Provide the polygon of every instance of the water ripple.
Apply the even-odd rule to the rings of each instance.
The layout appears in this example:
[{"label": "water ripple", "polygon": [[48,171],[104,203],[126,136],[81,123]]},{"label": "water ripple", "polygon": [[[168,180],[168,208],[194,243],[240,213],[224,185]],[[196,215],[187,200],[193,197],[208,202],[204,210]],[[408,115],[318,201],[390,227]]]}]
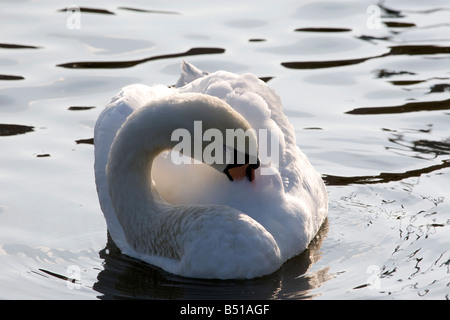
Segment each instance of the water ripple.
[{"label": "water ripple", "polygon": [[359,176],[344,176],[328,175],[324,175],[323,178],[325,182],[328,186],[342,186],[358,184],[364,184],[362,185],[370,184],[387,183],[395,181],[401,181],[413,177],[419,177],[424,174],[430,173],[450,167],[450,159],[446,159],[439,164],[434,165],[418,169],[403,172],[393,173],[383,172],[377,175]]},{"label": "water ripple", "polygon": [[323,33],[324,32],[328,33],[341,32],[349,32],[352,30],[348,28],[342,28],[324,27],[308,27],[304,28],[298,28],[293,31],[300,32],[319,32]]},{"label": "water ripple", "polygon": [[118,9],[131,11],[143,13],[163,14],[172,14],[177,15],[182,13],[180,13],[175,11],[157,10],[142,9],[130,7],[119,7]]},{"label": "water ripple", "polygon": [[359,58],[355,59],[339,60],[311,61],[286,62],[282,62],[281,65],[287,68],[292,69],[311,69],[328,68],[352,65],[358,64],[372,59],[383,58],[388,56],[405,55],[425,55],[446,54],[450,54],[450,46],[420,45],[400,45],[398,46],[391,46],[389,52],[376,56]]},{"label": "water ripple", "polygon": [[404,113],[424,111],[449,110],[450,108],[450,98],[445,100],[437,101],[429,101],[411,102],[396,106],[370,107],[358,108],[345,112],[348,114],[358,115],[385,114]]},{"label": "water ripple", "polygon": [[0,80],[23,80],[26,79],[22,76],[10,75],[0,75]]},{"label": "water ripple", "polygon": [[23,134],[25,133],[34,131],[34,127],[32,126],[21,125],[15,124],[0,124],[0,136],[9,136]]},{"label": "water ripple", "polygon": [[105,14],[110,15],[114,15],[115,13],[111,11],[105,9],[86,7],[68,7],[58,10],[60,12],[68,12],[72,11],[75,8],[81,12],[86,13]]},{"label": "water ripple", "polygon": [[199,47],[195,48],[192,48],[185,52],[179,53],[169,54],[154,56],[142,59],[135,60],[121,61],[95,61],[75,62],[65,63],[57,65],[58,67],[69,68],[83,69],[84,68],[127,68],[132,67],[136,65],[150,61],[164,59],[177,58],[189,56],[211,54],[220,54],[225,52],[225,49],[221,48],[207,47]]},{"label": "water ripple", "polygon": [[28,45],[11,44],[7,43],[0,43],[0,48],[9,49],[39,49],[40,47]]}]

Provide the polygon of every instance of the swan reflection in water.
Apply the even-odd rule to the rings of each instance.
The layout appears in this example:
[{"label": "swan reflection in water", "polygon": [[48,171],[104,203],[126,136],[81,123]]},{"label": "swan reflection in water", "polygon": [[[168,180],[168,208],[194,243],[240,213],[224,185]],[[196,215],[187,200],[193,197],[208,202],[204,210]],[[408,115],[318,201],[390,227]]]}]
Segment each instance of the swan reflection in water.
[{"label": "swan reflection in water", "polygon": [[326,219],[316,236],[305,251],[283,264],[281,268],[272,274],[263,277],[247,280],[216,280],[187,278],[174,275],[141,261],[122,254],[109,237],[105,248],[99,252],[100,257],[104,259],[103,270],[99,272],[93,289],[100,293],[98,299],[307,299],[315,297],[311,290],[319,287],[326,281],[334,277],[328,272],[329,266],[313,272],[308,272],[311,266],[321,258],[321,246],[328,233],[328,220]]}]

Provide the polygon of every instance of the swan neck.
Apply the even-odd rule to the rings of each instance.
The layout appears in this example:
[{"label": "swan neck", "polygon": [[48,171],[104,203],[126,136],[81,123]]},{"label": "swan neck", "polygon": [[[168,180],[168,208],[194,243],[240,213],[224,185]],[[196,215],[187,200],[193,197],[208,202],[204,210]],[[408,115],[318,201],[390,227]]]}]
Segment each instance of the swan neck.
[{"label": "swan neck", "polygon": [[181,250],[177,247],[179,242],[170,240],[181,236],[164,231],[165,226],[172,224],[168,221],[174,216],[170,213],[177,211],[174,206],[162,200],[152,182],[151,171],[154,159],[163,151],[172,148],[174,142],[170,141],[170,132],[177,125],[167,118],[165,123],[161,123],[161,117],[156,110],[150,112],[134,114],[130,116],[119,131],[111,147],[107,168],[108,185],[111,201],[115,212],[124,232],[127,241],[136,251],[152,255],[156,254],[172,258],[178,258],[177,253]]},{"label": "swan neck", "polygon": [[[170,139],[172,131],[176,128],[176,124],[168,122],[162,123],[159,119],[158,112],[148,112],[142,116],[132,115],[132,119],[127,120],[123,126],[119,131],[112,145],[107,166],[108,180],[111,196],[114,206],[120,206],[124,203],[130,204],[125,198],[131,195],[141,203],[147,203],[147,206],[152,206],[157,195],[152,185],[151,171],[154,159],[161,153],[166,150],[173,148],[175,142]],[[129,212],[132,210],[125,210]]]},{"label": "swan neck", "polygon": [[[227,104],[219,99],[200,94],[182,94],[169,97],[165,100],[155,101],[138,109],[130,115],[118,132],[111,147],[107,167],[108,184],[111,201],[119,221],[123,228],[127,241],[140,251],[147,251],[157,247],[161,255],[165,256],[176,257],[179,248],[175,248],[182,240],[174,240],[184,236],[174,230],[174,221],[187,218],[190,207],[177,206],[169,204],[160,197],[153,185],[151,174],[154,159],[163,151],[173,149],[179,140],[172,141],[172,133],[178,129],[185,129],[192,136],[195,132],[194,122],[200,121],[204,124],[203,130],[214,128],[224,133],[228,128],[246,130],[251,128],[247,121]],[[209,164],[221,172],[223,164]]]}]

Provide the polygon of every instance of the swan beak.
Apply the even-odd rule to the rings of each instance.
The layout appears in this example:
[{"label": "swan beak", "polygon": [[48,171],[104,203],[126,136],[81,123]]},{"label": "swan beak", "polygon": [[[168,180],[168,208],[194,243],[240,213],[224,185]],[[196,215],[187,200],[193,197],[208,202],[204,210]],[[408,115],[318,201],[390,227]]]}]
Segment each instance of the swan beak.
[{"label": "swan beak", "polygon": [[[230,168],[228,170],[228,177],[229,177],[231,181],[240,180],[241,180],[247,177],[250,181],[254,181],[254,169],[250,167],[249,163],[241,166]],[[247,170],[249,170],[249,177],[247,174]]]},{"label": "swan beak", "polygon": [[224,171],[224,172],[230,180],[230,181],[241,180],[245,178],[246,178],[250,181],[254,181],[255,177],[255,169],[256,169],[260,166],[259,159],[257,164],[246,164],[238,166],[231,166],[229,165]]}]

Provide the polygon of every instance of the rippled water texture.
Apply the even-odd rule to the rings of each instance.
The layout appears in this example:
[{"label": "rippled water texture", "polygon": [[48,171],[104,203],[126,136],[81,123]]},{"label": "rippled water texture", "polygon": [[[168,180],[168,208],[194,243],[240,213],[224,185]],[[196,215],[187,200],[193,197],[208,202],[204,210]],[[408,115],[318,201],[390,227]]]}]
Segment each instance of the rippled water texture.
[{"label": "rippled water texture", "polygon": [[[387,0],[379,3],[371,1],[209,1],[92,1],[70,7],[56,1],[0,1],[0,179],[0,299],[190,298],[271,299],[449,299],[450,292],[450,4],[445,0],[415,1]],[[105,223],[98,202],[93,175],[93,126],[101,109],[122,86],[133,83],[174,85],[178,77],[181,58],[209,71],[223,69],[238,73],[251,72],[263,79],[281,96],[286,113],[296,128],[297,142],[326,181],[330,198],[329,218],[308,250],[288,262],[273,275],[248,281],[211,281],[180,278],[124,256],[108,241]]]}]

